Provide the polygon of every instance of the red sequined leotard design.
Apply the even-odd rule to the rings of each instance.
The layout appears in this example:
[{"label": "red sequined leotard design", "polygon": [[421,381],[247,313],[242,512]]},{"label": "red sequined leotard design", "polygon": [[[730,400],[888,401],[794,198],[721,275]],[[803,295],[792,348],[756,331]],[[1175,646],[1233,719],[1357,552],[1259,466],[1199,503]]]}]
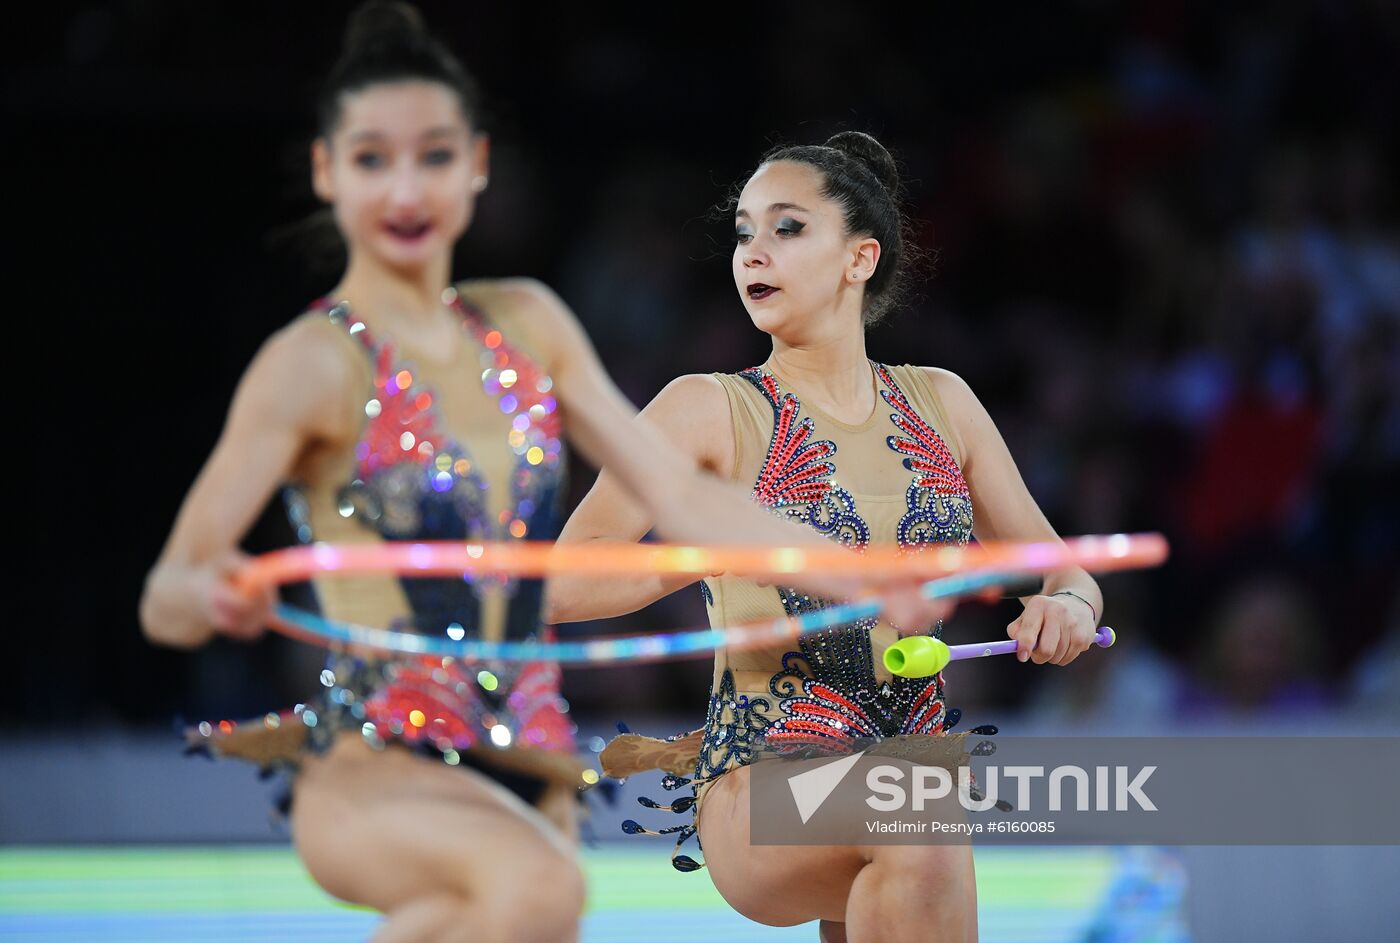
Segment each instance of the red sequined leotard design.
[{"label": "red sequined leotard design", "polygon": [[[554,539],[561,525],[558,502],[565,478],[561,423],[551,378],[501,334],[481,312],[449,289],[444,298],[461,318],[463,342],[456,356],[443,363],[412,362],[343,303],[315,308],[357,343],[369,360],[373,382],[363,401],[363,426],[343,478],[332,468],[319,483],[294,485],[287,490],[288,516],[301,542]],[[303,748],[324,752],[343,730],[356,730],[374,748],[397,742],[428,752],[451,764],[491,762],[510,752],[509,769],[532,775],[533,765],[521,757],[552,754],[541,778],[580,780],[572,758],[575,730],[560,692],[560,671],[555,663],[489,664],[428,656],[358,657],[337,650],[320,673],[321,690],[289,716],[268,715],[267,726],[304,728]],[[448,638],[540,639],[541,581],[485,578],[401,578],[385,577],[315,581],[317,601],[326,616]]]}]

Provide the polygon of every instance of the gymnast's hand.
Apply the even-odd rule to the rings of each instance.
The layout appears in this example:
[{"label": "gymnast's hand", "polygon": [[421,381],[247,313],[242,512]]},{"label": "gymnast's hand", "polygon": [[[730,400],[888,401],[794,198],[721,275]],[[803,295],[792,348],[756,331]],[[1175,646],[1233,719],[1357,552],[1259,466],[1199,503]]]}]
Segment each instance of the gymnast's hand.
[{"label": "gymnast's hand", "polygon": [[1093,644],[1097,628],[1093,612],[1088,605],[1072,596],[1035,595],[1028,600],[1022,615],[1007,626],[1007,636],[1017,641],[1017,659],[1022,662],[1029,660],[1037,664],[1067,665]]},{"label": "gymnast's hand", "polygon": [[264,586],[251,592],[235,581],[235,574],[251,558],[238,551],[231,551],[205,565],[201,578],[204,582],[201,594],[203,612],[208,623],[218,633],[240,641],[251,641],[264,633],[277,600],[275,586]]},{"label": "gymnast's hand", "polygon": [[882,619],[894,628],[900,637],[912,635],[926,635],[936,623],[949,617],[956,607],[956,601],[948,598],[933,600],[925,599],[920,592],[924,581],[918,579],[896,578],[877,588],[877,594],[882,604]]}]

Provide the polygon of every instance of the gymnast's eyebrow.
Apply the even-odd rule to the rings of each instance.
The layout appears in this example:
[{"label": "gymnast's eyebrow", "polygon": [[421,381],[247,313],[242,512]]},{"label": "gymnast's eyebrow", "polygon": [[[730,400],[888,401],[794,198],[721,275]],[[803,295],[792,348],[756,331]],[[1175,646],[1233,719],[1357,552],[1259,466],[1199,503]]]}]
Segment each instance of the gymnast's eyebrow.
[{"label": "gymnast's eyebrow", "polygon": [[[776,212],[786,210],[794,210],[802,212],[812,212],[806,208],[796,204],[779,202],[771,204],[768,208],[768,212]],[[736,211],[736,217],[742,216],[748,218],[750,215],[747,210],[741,209]]]},{"label": "gymnast's eyebrow", "polygon": [[[385,140],[387,136],[382,132],[375,130],[364,130],[352,134],[348,139],[350,143],[355,144],[365,142],[376,142]],[[455,134],[455,129],[448,126],[440,126],[425,131],[420,137],[425,140],[450,137]]]}]

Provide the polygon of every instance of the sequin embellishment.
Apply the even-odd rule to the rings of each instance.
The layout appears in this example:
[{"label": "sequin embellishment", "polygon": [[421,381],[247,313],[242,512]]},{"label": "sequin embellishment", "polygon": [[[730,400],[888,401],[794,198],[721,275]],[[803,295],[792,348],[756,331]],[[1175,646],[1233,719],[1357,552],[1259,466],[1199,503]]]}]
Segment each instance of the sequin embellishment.
[{"label": "sequin embellishment", "polygon": [[[943,677],[878,679],[870,634],[879,622],[872,618],[806,635],[782,658],[782,669],[769,680],[767,697],[738,694],[732,671],[723,669],[709,700],[702,744],[692,780],[679,780],[696,788],[733,768],[751,762],[756,751],[845,754],[859,742],[899,736],[944,734],[957,724],[961,712],[945,708]],[[773,429],[763,463],[752,490],[753,500],[807,525],[859,552],[869,544],[872,535],[851,494],[837,483],[837,447],[833,441],[816,439],[814,419],[802,416],[798,397],[781,390],[774,375],[755,367],[739,374],[761,393],[773,411]],[[915,475],[906,492],[906,512],[897,525],[895,539],[905,551],[916,552],[933,543],[966,544],[972,532],[971,494],[954,457],[939,434],[914,409],[885,366],[872,362],[883,401],[895,411],[889,418],[901,435],[888,435],[886,444]],[[681,842],[695,834],[693,824],[652,832],[629,820],[625,832],[680,835],[672,864],[680,870],[693,870],[702,865],[679,852]],[[775,590],[788,615],[823,609],[831,602],[780,586]],[[674,801],[668,807],[643,799],[643,806],[688,812],[692,804]],[[941,636],[941,622],[930,634]]]},{"label": "sequin embellishment", "polygon": [[814,424],[810,416],[797,419],[802,406],[795,395],[780,391],[775,376],[757,367],[739,373],[762,393],[774,411],[774,426],[767,454],[752,491],[753,499],[762,505],[777,509],[848,546],[862,549],[870,540],[869,529],[857,512],[851,495],[832,481],[837,466],[831,461],[838,448],[829,440],[812,440]]},{"label": "sequin embellishment", "polygon": [[942,437],[914,409],[884,365],[871,363],[885,387],[881,392],[882,399],[897,412],[890,415],[890,420],[904,435],[887,437],[887,444],[893,451],[907,456],[903,461],[904,467],[914,472],[916,476],[906,491],[906,512],[898,524],[897,539],[902,548],[919,549],[928,544],[943,543],[966,544],[973,527],[973,513],[969,487],[957,463]]},{"label": "sequin embellishment", "polygon": [[[711,696],[703,748],[696,767],[697,778],[710,777],[748,761],[756,744],[781,750],[800,748],[839,752],[855,739],[936,733],[948,728],[942,678],[877,680],[870,636],[878,621],[872,618],[804,636],[783,659],[783,668],[768,684],[782,716],[772,721],[755,712],[748,699],[723,690],[733,682],[727,671],[720,681],[721,691]],[[868,545],[870,534],[849,493],[836,484],[835,443],[813,439],[814,420],[800,416],[801,405],[795,394],[782,392],[772,374],[755,367],[740,374],[760,391],[774,411],[774,425],[766,457],[753,489],[754,500],[775,507],[858,550]],[[885,366],[872,362],[883,400],[897,411],[889,418],[904,436],[888,436],[890,449],[905,456],[904,465],[919,476],[908,486],[908,507],[895,536],[900,546],[914,551],[932,542],[967,543],[972,525],[970,493],[955,460],[937,432],[914,409]],[[831,603],[781,586],[776,591],[788,615],[823,609]],[[931,633],[940,636],[941,623]]]},{"label": "sequin embellishment", "polygon": [[[562,429],[551,380],[450,288],[443,296],[478,347],[482,386],[511,422],[507,445],[515,456],[509,506],[493,520],[488,518],[486,492],[490,485],[467,450],[443,432],[437,391],[426,384],[411,364],[400,360],[393,344],[377,338],[345,303],[328,307],[326,316],[364,346],[373,366],[373,389],[364,406],[365,420],[350,481],[337,496],[337,511],[387,539],[503,540],[552,537],[558,532],[557,496],[563,486]],[[448,764],[457,765],[460,750],[483,746],[572,750],[574,729],[559,691],[560,671],[554,663],[464,665],[449,658],[359,658],[333,652],[321,678],[328,688],[302,715],[313,749],[326,749],[340,729],[357,728],[372,746],[392,739],[437,750]],[[509,638],[537,638],[540,597],[539,581],[486,581],[430,578],[400,581],[413,615],[392,627],[461,638],[478,633],[481,594],[491,585],[509,598],[506,633]],[[305,493],[290,488],[287,502],[290,519],[304,543],[314,539]]]}]

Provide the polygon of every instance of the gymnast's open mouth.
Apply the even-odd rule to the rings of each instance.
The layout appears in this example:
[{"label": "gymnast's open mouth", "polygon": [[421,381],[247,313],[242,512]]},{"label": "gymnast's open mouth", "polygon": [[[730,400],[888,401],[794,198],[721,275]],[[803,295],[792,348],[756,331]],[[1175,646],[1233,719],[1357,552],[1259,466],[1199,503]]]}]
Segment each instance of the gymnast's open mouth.
[{"label": "gymnast's open mouth", "polygon": [[391,235],[399,239],[410,241],[416,241],[426,235],[432,228],[432,223],[425,221],[407,222],[385,223],[383,228]]}]

